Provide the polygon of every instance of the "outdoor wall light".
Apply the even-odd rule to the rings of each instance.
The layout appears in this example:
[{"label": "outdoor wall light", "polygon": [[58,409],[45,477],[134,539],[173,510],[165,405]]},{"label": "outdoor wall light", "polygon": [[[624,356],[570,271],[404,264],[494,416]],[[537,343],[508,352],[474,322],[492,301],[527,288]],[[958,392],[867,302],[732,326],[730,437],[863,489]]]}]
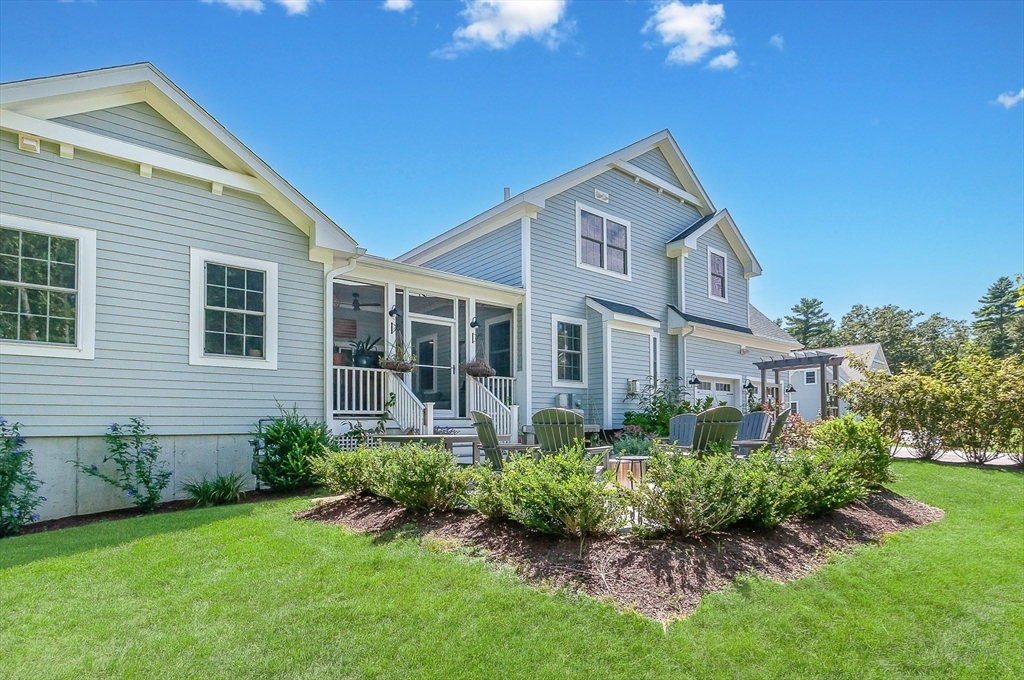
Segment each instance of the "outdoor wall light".
[{"label": "outdoor wall light", "polygon": [[743,387],[743,389],[750,391],[752,391],[756,390],[756,388],[752,383],[752,381],[748,379]]},{"label": "outdoor wall light", "polygon": [[388,312],[388,315],[393,318],[401,316],[401,312],[397,311],[397,306],[393,306]]},{"label": "outdoor wall light", "polygon": [[695,386],[700,385],[701,381],[697,376],[694,370],[688,381],[688,385]]},{"label": "outdoor wall light", "polygon": [[789,394],[795,393],[797,391],[795,387],[794,387],[792,383],[791,383],[786,386],[785,392]]},{"label": "outdoor wall light", "polygon": [[474,317],[470,324],[469,324],[471,328],[475,329],[480,327],[481,324],[478,321],[476,317]]}]

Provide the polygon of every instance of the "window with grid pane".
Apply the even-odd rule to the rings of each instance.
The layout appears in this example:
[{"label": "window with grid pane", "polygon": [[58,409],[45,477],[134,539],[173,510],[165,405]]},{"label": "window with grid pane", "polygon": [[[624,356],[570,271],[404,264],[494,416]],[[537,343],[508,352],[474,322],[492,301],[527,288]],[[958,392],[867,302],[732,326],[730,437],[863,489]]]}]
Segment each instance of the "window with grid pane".
[{"label": "window with grid pane", "polygon": [[579,241],[578,264],[601,269],[623,276],[628,275],[628,223],[584,208],[578,203]]},{"label": "window with grid pane", "polygon": [[709,252],[709,262],[710,292],[711,296],[724,299],[726,297],[725,288],[726,283],[725,262],[725,256],[714,252]]},{"label": "window with grid pane", "polygon": [[206,273],[204,349],[206,355],[263,357],[265,341],[265,272],[209,262],[205,265]]},{"label": "window with grid pane", "polygon": [[78,263],[78,240],[10,228],[0,228],[0,339],[74,346],[77,341],[76,329],[78,297],[77,267]]},{"label": "window with grid pane", "polygon": [[557,377],[558,381],[577,382],[582,382],[583,349],[582,342],[582,325],[558,321],[557,326]]}]

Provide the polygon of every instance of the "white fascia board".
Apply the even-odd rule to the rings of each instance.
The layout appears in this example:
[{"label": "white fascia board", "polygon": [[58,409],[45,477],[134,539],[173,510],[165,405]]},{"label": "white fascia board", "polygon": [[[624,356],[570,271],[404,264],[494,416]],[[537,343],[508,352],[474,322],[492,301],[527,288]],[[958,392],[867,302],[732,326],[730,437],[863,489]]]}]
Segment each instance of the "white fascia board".
[{"label": "white fascia board", "polygon": [[694,329],[688,335],[714,340],[751,348],[757,348],[772,351],[789,352],[799,348],[798,344],[791,343],[764,337],[701,324],[693,322],[686,322],[686,326],[678,327],[678,332],[688,328]]},{"label": "white fascia board", "polygon": [[690,180],[693,184],[691,193],[698,195],[702,200],[707,209],[707,214],[715,213],[716,208],[691,167],[674,138],[669,131],[665,129],[663,138],[657,142],[657,146],[665,156],[676,175],[686,184],[686,179]]},{"label": "white fascia board", "polygon": [[479,300],[516,305],[523,301],[526,291],[520,288],[450,273],[370,255],[364,255],[356,260],[356,265],[345,277],[377,283],[388,283],[398,286],[426,292],[433,292],[463,297],[473,297]]},{"label": "white fascia board", "polygon": [[707,209],[701,199],[687,191],[668,182],[624,160],[613,161],[612,166],[660,190],[665,194],[678,200],[683,200],[700,210]]},{"label": "white fascia board", "polygon": [[738,228],[727,209],[723,209],[712,219],[681,241],[674,241],[666,244],[666,254],[670,257],[684,256],[696,249],[699,238],[716,226],[721,227],[723,234],[744,265],[744,278],[749,278],[761,275],[762,270],[760,265]]},{"label": "white fascia board", "polygon": [[0,110],[0,128],[13,132],[33,135],[52,142],[69,144],[80,149],[134,163],[144,164],[173,173],[208,182],[214,182],[245,192],[262,195],[268,191],[268,186],[258,178],[197,161],[49,121],[32,118],[14,111]]},{"label": "white fascia board", "polygon": [[613,311],[591,298],[587,297],[586,302],[587,307],[594,310],[600,314],[603,322],[614,323],[616,328],[638,332],[647,333],[652,329],[660,328],[661,322],[659,321]]}]

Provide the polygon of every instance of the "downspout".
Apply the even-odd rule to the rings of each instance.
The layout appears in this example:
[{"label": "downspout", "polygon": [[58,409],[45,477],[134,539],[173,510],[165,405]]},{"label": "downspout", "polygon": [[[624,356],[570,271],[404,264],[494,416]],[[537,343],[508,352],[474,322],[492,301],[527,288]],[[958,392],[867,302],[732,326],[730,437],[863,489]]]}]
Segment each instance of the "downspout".
[{"label": "downspout", "polygon": [[324,296],[324,391],[324,421],[330,429],[333,423],[333,382],[332,378],[333,356],[332,348],[333,344],[333,280],[337,277],[348,273],[355,269],[359,259],[366,252],[364,248],[359,248],[356,253],[349,257],[346,264],[325,273]]},{"label": "downspout", "polygon": [[[678,360],[681,377],[686,381],[686,347],[685,338],[695,332],[695,327],[691,325],[686,327],[689,330],[685,332],[681,332],[677,335],[678,349]],[[690,389],[689,384],[687,389]]]}]

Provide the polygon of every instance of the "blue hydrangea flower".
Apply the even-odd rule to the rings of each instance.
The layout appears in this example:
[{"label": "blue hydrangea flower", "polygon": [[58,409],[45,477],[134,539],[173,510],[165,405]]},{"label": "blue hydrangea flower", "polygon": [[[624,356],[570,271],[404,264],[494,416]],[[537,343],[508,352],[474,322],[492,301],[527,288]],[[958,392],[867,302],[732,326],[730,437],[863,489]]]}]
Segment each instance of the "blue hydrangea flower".
[{"label": "blue hydrangea flower", "polygon": [[133,490],[126,490],[126,496],[130,498],[133,497],[134,497],[135,493]]},{"label": "blue hydrangea flower", "polygon": [[30,517],[31,521],[35,522],[39,520],[39,515],[36,513],[32,513]]},{"label": "blue hydrangea flower", "polygon": [[110,432],[115,433],[113,432],[118,432],[119,428],[118,424],[117,423],[113,423],[110,427]]},{"label": "blue hydrangea flower", "polygon": [[2,416],[0,416],[0,425],[4,425],[8,422],[6,418]]},{"label": "blue hydrangea flower", "polygon": [[97,465],[94,464],[90,466],[91,470],[96,471],[98,471],[98,469]]},{"label": "blue hydrangea flower", "polygon": [[15,441],[18,446],[22,446],[26,441],[25,437],[19,434],[15,437]]},{"label": "blue hydrangea flower", "polygon": [[13,517],[17,518],[19,515],[19,510],[15,509],[14,508],[11,512],[12,516]]},{"label": "blue hydrangea flower", "polygon": [[42,497],[41,495],[40,499],[41,501],[46,502],[48,500],[47,497]]}]

